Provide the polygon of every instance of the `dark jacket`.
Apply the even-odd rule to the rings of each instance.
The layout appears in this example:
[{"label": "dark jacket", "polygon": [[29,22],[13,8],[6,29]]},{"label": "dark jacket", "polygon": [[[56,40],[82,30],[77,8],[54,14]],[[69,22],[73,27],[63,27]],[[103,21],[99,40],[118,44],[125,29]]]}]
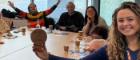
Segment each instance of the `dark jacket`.
[{"label": "dark jacket", "polygon": [[[69,31],[76,32],[82,29],[84,24],[84,18],[82,14],[80,12],[74,11],[72,15],[71,16],[67,13],[69,12],[66,12],[62,13],[62,14],[59,19],[59,20],[56,25],[56,27],[58,30],[60,26],[65,26],[66,27],[66,31]],[[72,26],[73,26],[73,27],[72,28]]]}]

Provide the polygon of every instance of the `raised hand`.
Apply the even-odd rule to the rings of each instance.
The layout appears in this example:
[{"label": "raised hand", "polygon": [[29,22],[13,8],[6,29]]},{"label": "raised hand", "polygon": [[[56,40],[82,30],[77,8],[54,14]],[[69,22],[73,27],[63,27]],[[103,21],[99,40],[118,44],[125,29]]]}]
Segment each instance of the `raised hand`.
[{"label": "raised hand", "polygon": [[58,0],[56,4],[57,6],[60,2],[60,0]]},{"label": "raised hand", "polygon": [[15,8],[14,3],[13,3],[10,1],[8,1],[10,7]]},{"label": "raised hand", "polygon": [[[45,46],[45,45],[44,41],[45,42],[47,38],[47,35],[45,31],[41,29],[38,29],[34,30],[31,34],[31,39],[34,45],[33,46],[33,50],[38,57],[42,60],[48,60],[48,55],[47,50]],[[38,38],[38,36],[39,36],[39,37]]]}]

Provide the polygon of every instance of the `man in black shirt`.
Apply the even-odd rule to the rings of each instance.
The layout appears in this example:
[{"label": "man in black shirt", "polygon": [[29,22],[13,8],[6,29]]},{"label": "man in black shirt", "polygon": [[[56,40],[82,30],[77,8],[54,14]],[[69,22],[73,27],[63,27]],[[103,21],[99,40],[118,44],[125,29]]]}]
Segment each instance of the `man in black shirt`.
[{"label": "man in black shirt", "polygon": [[74,10],[75,8],[75,6],[73,2],[69,2],[67,6],[67,8],[68,12],[66,12],[62,13],[62,14],[59,19],[59,20],[56,25],[56,28],[61,30],[66,31],[76,32],[82,29],[84,24],[84,19],[83,15],[79,12]]}]

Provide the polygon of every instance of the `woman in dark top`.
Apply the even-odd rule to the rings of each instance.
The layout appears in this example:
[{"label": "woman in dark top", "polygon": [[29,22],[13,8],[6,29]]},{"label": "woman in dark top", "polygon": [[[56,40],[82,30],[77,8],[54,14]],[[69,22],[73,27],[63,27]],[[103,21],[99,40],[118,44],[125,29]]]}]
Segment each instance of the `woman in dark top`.
[{"label": "woman in dark top", "polygon": [[103,19],[99,19],[98,13],[97,12],[94,6],[88,6],[86,10],[85,17],[85,21],[84,22],[85,24],[83,28],[83,32],[85,36],[89,36],[93,33],[91,32],[94,31],[95,27],[98,26],[102,27],[107,28],[107,24],[106,23]]}]

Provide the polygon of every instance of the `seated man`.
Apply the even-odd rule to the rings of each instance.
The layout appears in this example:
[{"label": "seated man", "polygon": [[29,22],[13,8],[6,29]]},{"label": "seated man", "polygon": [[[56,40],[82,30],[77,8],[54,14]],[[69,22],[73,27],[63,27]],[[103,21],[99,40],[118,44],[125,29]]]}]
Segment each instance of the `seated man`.
[{"label": "seated man", "polygon": [[68,12],[61,13],[63,14],[60,16],[59,20],[56,25],[56,28],[60,30],[67,31],[77,32],[83,28],[84,22],[84,18],[80,12],[74,10],[75,8],[75,6],[73,2],[69,2],[67,5],[67,10]]},{"label": "seated man", "polygon": [[31,34],[31,39],[33,43],[33,50],[38,57],[42,60],[73,60],[71,59],[65,58],[52,55],[48,53],[46,47],[45,48],[45,43],[47,39],[47,35],[45,31],[40,29],[38,29],[34,30]]}]

